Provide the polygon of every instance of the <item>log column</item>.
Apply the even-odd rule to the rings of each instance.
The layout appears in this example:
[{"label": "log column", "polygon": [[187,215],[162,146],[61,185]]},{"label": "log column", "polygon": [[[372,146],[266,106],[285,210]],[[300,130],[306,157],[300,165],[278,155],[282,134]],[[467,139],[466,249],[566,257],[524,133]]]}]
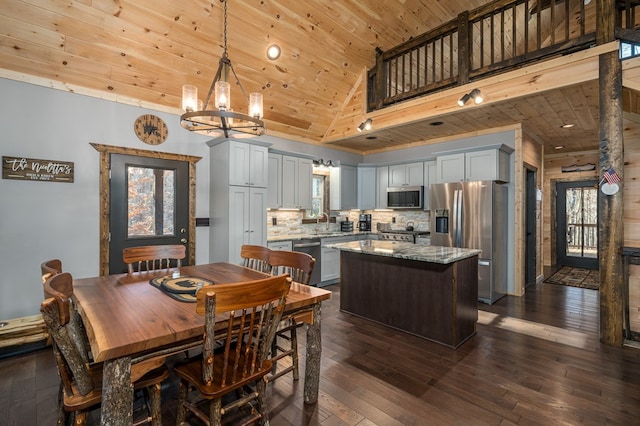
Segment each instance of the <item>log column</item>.
[{"label": "log column", "polygon": [[[618,347],[623,346],[623,289],[624,283],[622,250],[624,230],[623,199],[623,182],[619,182],[620,191],[613,195],[600,194],[598,204],[599,233],[600,311],[600,343]],[[623,154],[622,93],[622,68],[617,51],[602,54],[599,59],[599,123],[600,127],[599,138],[599,157],[600,179],[605,171],[612,167],[623,180],[624,163]],[[597,21],[596,39],[599,45],[615,40],[615,17],[614,2],[609,0],[596,0]]]}]

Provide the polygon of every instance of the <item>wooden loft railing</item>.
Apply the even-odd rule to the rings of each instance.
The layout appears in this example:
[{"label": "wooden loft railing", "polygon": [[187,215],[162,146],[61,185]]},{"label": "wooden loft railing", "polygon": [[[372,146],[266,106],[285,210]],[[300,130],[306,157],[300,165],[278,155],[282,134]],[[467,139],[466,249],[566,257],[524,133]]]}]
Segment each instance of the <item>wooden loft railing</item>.
[{"label": "wooden loft railing", "polygon": [[[377,48],[376,66],[368,72],[367,97],[367,111],[378,110],[395,103],[457,85],[461,85],[535,61],[588,48],[596,44],[596,0],[592,0],[587,6],[584,0],[497,0],[478,9],[461,13],[458,18],[385,52]],[[623,38],[636,37],[636,15],[640,9],[640,0],[616,0],[618,34]]]}]

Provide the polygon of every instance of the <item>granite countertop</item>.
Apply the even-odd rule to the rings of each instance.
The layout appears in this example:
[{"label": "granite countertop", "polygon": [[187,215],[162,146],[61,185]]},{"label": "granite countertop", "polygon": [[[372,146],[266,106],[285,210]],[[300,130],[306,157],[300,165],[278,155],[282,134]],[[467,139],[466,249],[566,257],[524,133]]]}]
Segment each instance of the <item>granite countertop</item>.
[{"label": "granite countertop", "polygon": [[324,231],[324,230],[317,233],[313,233],[301,234],[302,233],[294,234],[283,234],[271,235],[266,238],[268,242],[282,241],[286,241],[290,240],[294,241],[303,239],[316,238],[325,238],[347,236],[352,236],[357,237],[363,235],[373,234],[377,234],[377,232],[367,231],[361,231],[343,232],[338,230],[334,231]]},{"label": "granite countertop", "polygon": [[449,247],[423,245],[404,242],[377,240],[361,240],[351,242],[328,244],[323,245],[323,247],[338,249],[345,251],[398,258],[412,260],[444,264],[448,264],[477,255],[481,252],[481,250]]}]

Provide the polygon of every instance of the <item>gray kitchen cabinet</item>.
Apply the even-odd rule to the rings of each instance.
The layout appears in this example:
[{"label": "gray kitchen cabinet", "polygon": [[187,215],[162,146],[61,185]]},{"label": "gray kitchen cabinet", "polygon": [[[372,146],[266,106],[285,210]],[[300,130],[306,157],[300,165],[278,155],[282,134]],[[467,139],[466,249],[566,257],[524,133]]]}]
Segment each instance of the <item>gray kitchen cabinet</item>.
[{"label": "gray kitchen cabinet", "polygon": [[393,165],[389,166],[389,187],[418,186],[423,186],[423,162],[418,163],[412,163]]},{"label": "gray kitchen cabinet", "polygon": [[389,186],[389,167],[387,166],[376,167],[376,201],[375,208],[379,209],[383,209],[387,208],[387,189]]},{"label": "gray kitchen cabinet", "polygon": [[464,181],[491,180],[497,180],[505,182],[509,182],[509,171],[510,153],[503,149],[495,148],[479,150],[442,155],[437,157],[437,183]]},{"label": "gray kitchen cabinet", "polygon": [[358,197],[357,178],[357,170],[356,166],[342,165],[330,169],[330,201],[329,206],[330,210],[347,210],[357,208]]},{"label": "gray kitchen cabinet", "polygon": [[[215,262],[226,261],[234,263],[241,263],[240,254],[240,247],[244,244],[266,245],[267,233],[267,178],[266,173],[268,166],[267,162],[268,150],[264,145],[253,145],[248,143],[226,140],[211,144],[210,159],[210,174],[211,178],[209,243],[211,261]],[[248,167],[243,162],[247,153],[253,170],[248,179],[240,178],[243,174],[234,169]],[[234,185],[230,182],[242,182],[248,185]]]},{"label": "gray kitchen cabinet", "polygon": [[430,210],[429,203],[430,196],[429,193],[430,186],[432,183],[436,183],[437,173],[437,163],[434,159],[434,161],[424,161],[424,191],[423,210]]},{"label": "gray kitchen cabinet", "polygon": [[282,158],[282,208],[311,209],[312,201],[312,184],[313,164],[312,160],[306,158],[283,155]]},{"label": "gray kitchen cabinet", "polygon": [[376,184],[376,175],[377,171],[375,167],[358,166],[357,171],[357,181],[358,197],[357,208],[361,210],[371,210],[376,208],[377,189]]},{"label": "gray kitchen cabinet", "polygon": [[[340,277],[340,250],[322,247],[322,251],[320,264],[321,272],[321,285],[328,285],[337,281]],[[324,238],[321,239],[321,245],[354,241],[359,238],[355,235]]]},{"label": "gray kitchen cabinet", "polygon": [[268,153],[268,183],[267,187],[268,189],[267,208],[274,209],[282,208],[282,155],[280,154]]},{"label": "gray kitchen cabinet", "polygon": [[231,166],[229,170],[229,185],[248,186],[266,188],[268,181],[268,170],[267,161],[268,151],[267,147],[240,142],[233,141],[229,141],[229,162]]}]

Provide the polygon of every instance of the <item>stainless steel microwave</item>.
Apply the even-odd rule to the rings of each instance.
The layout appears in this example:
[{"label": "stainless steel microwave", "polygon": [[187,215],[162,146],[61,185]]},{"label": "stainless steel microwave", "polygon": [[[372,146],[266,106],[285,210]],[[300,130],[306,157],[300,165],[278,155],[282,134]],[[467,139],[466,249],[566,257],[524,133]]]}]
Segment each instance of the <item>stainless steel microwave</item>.
[{"label": "stainless steel microwave", "polygon": [[406,186],[397,188],[391,187],[387,188],[387,207],[395,209],[423,209],[423,186]]}]

